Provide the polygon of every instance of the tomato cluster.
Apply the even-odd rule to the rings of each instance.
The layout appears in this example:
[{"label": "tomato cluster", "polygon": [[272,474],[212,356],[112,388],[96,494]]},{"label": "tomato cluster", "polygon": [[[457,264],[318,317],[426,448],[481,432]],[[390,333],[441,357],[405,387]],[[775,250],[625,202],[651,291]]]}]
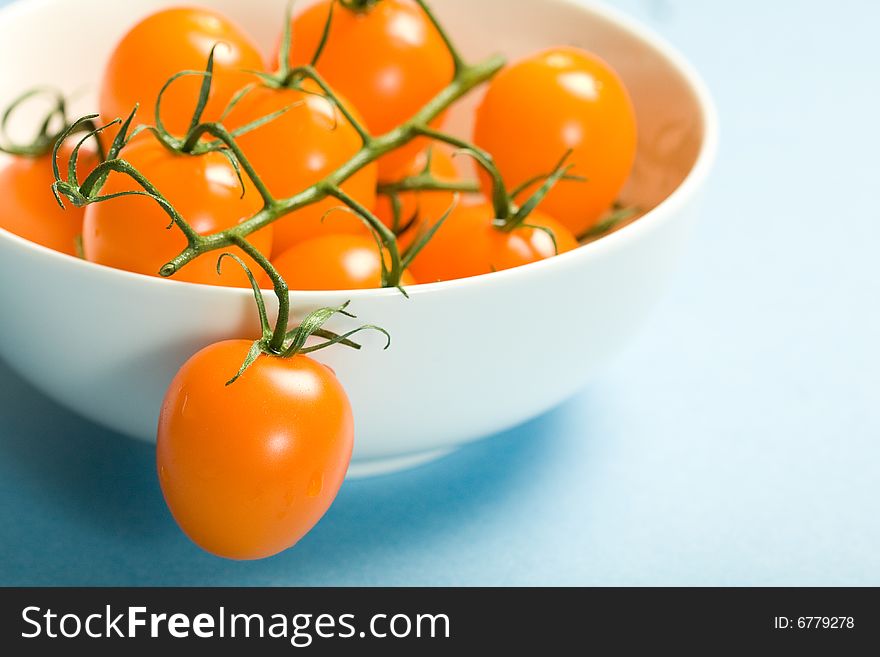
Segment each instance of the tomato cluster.
[{"label": "tomato cluster", "polygon": [[[620,77],[597,56],[573,47],[553,47],[507,66],[489,82],[474,117],[473,144],[440,131],[451,100],[418,123],[415,118],[457,80],[463,63],[442,28],[421,0],[321,0],[289,18],[268,63],[247,33],[225,16],[207,9],[171,8],[149,15],[125,33],[105,65],[99,96],[99,118],[106,124],[139,109],[134,122],[154,126],[139,132],[105,130],[78,155],[78,170],[93,170],[103,150],[135,170],[159,192],[131,194],[133,177],[117,166],[99,181],[101,199],[77,197],[70,179],[61,193],[83,202],[64,213],[53,204],[51,153],[14,157],[0,172],[0,226],[45,246],[115,268],[154,276],[193,242],[190,235],[169,228],[169,206],[201,237],[228,232],[264,213],[274,213],[270,220],[223,248],[246,267],[217,269],[217,251],[197,252],[173,277],[185,282],[256,288],[282,279],[290,289],[357,289],[454,280],[526,265],[578,248],[578,238],[597,226],[617,199],[636,158],[636,123],[632,104]],[[263,340],[222,342],[197,353],[180,371],[168,391],[159,425],[158,461],[161,485],[172,513],[189,536],[206,550],[232,558],[260,558],[295,544],[326,511],[340,487],[351,453],[353,425],[347,397],[331,371],[299,353],[265,326]],[[62,137],[57,151],[59,171],[65,171],[75,137]],[[211,123],[233,140],[213,142],[196,128]],[[478,180],[469,180],[454,159],[477,162]],[[223,384],[244,360],[250,367],[233,386]],[[327,181],[342,171],[347,172],[332,188]]]},{"label": "tomato cluster", "polygon": [[[236,141],[275,197],[288,198],[315,184],[358,154],[363,142],[349,116],[376,136],[402,125],[452,81],[456,64],[438,29],[415,0],[348,2],[322,0],[291,17],[288,62],[279,62],[280,45],[271,61],[264,62],[257,44],[229,18],[208,9],[171,8],[141,19],[120,41],[105,66],[99,97],[100,116],[106,121],[125,116],[139,103],[138,122],[154,123],[158,118],[171,134],[183,135],[189,128],[202,79],[198,74],[213,50],[213,73],[202,121],[221,121],[231,131],[276,113],[277,117],[238,137]],[[548,191],[534,216],[511,230],[499,230],[497,212],[475,195],[459,196],[449,189],[466,181],[452,161],[452,151],[420,136],[358,168],[341,189],[396,231],[403,251],[451,209],[448,216],[399,282],[410,285],[478,275],[532,262],[575,248],[575,237],[597,224],[619,194],[633,164],[636,145],[635,115],[627,93],[616,73],[593,54],[571,47],[556,47],[512,63],[491,81],[474,117],[474,144],[490,155],[515,203],[524,203],[567,151],[572,173]],[[0,173],[0,189],[6,191],[0,226],[41,244],[72,255],[81,235],[83,257],[94,262],[152,276],[185,245],[183,236],[162,230],[166,217],[148,198],[121,198],[61,214],[47,190],[52,181],[49,156],[13,159]],[[361,218],[333,210],[341,204],[332,197],[288,214],[252,236],[253,243],[277,264],[293,290],[380,287],[382,254]],[[204,235],[232,227],[259,211],[259,198],[245,176],[242,183],[229,160],[214,154],[189,155],[174,152],[144,133],[123,149],[122,157],[134,163]],[[329,100],[312,80],[279,88],[252,73],[313,65],[345,108]],[[178,280],[217,285],[248,286],[247,277],[236,271],[217,277],[213,254],[207,254],[174,277]],[[451,184],[448,188],[382,193],[383,186],[424,173]],[[124,176],[111,174],[104,191],[117,194],[132,186]],[[487,198],[491,195],[492,178],[480,169],[480,181]],[[82,153],[79,169],[90,168],[92,153]],[[155,116],[156,99],[164,85],[160,117]],[[192,72],[166,84],[171,77],[183,71]],[[173,44],[165,49],[152,47],[158,42]],[[246,87],[250,91],[229,104]]]}]

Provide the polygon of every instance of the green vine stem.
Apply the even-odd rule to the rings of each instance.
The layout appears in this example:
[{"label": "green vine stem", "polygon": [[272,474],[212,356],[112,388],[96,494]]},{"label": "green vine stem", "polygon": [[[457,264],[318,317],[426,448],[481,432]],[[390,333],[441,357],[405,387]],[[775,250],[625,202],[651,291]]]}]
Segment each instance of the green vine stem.
[{"label": "green vine stem", "polygon": [[[357,317],[346,310],[350,302],[346,302],[339,307],[321,308],[307,315],[299,325],[290,330],[280,332],[281,343],[277,346],[272,346],[279,334],[278,323],[274,332],[270,326],[262,293],[254,275],[245,262],[239,257],[230,253],[222,253],[218,259],[216,268],[219,275],[225,258],[231,258],[243,269],[249,280],[258,309],[261,328],[261,337],[253,342],[244,361],[235,375],[226,382],[227,387],[237,381],[261,354],[289,358],[299,354],[305,355],[336,344],[340,344],[360,350],[361,345],[351,340],[354,335],[365,330],[372,330],[382,333],[386,338],[385,350],[389,348],[391,343],[391,336],[385,329],[371,324],[362,325],[343,334],[338,334],[323,328],[324,324],[335,315],[339,314],[352,318]],[[307,341],[313,337],[323,338],[324,342],[307,346]],[[260,253],[250,245],[242,242],[243,249],[249,247],[253,252]]]},{"label": "green vine stem", "polygon": [[433,192],[437,191],[454,192],[469,194],[479,193],[480,189],[479,182],[467,180],[460,181],[440,180],[427,173],[423,173],[408,177],[392,182],[378,184],[377,193],[387,196],[409,192]]},{"label": "green vine stem", "polygon": [[372,136],[363,124],[354,115],[350,110],[339,98],[329,85],[317,71],[313,66],[301,66],[291,70],[290,75],[293,76],[294,84],[299,85],[302,80],[311,79],[321,90],[325,98],[332,102],[345,118],[358,133],[362,140],[364,147],[368,148],[373,140]]},{"label": "green vine stem", "polygon": [[432,166],[434,150],[430,147],[426,152],[425,162],[421,170],[417,173],[392,182],[380,183],[377,187],[377,194],[387,197],[392,212],[391,227],[394,233],[399,237],[415,225],[420,215],[419,209],[404,222],[402,217],[403,205],[401,195],[407,193],[430,192],[452,192],[456,194],[465,193],[471,194],[480,192],[479,183],[475,181],[439,179],[432,174]]},{"label": "green vine stem", "polygon": [[[230,132],[221,123],[201,123],[201,116],[210,88],[213,64],[213,49],[205,71],[185,71],[169,79],[156,101],[156,126],[137,127],[132,135],[143,129],[151,131],[170,149],[195,155],[210,149],[219,150],[227,155],[240,177],[242,169],[262,197],[263,207],[249,219],[229,229],[206,235],[199,234],[150,181],[120,156],[134,113],[128,117],[117,135],[109,157],[95,167],[80,185],[73,162],[64,180],[56,167],[55,193],[79,205],[106,201],[119,195],[101,195],[100,190],[110,171],[128,175],[140,188],[127,193],[147,196],[155,200],[169,216],[170,223],[180,229],[187,239],[187,246],[160,269],[160,276],[170,277],[198,256],[231,246],[238,247],[264,269],[271,280],[279,302],[277,322],[264,346],[269,353],[282,354],[289,336],[285,333],[289,317],[289,289],[269,260],[246,239],[250,234],[299,209],[332,197],[360,217],[373,231],[382,250],[387,252],[390,266],[386,266],[383,252],[383,286],[400,288],[400,278],[404,268],[395,233],[363,206],[340,188],[349,178],[377,159],[421,136],[448,143],[469,153],[486,169],[494,182],[493,199],[501,217],[509,218],[515,214],[515,209],[489,154],[464,141],[427,127],[456,101],[495,75],[506,63],[502,56],[494,56],[473,65],[466,64],[424,2],[419,3],[443,36],[456,63],[454,79],[407,122],[382,135],[373,136],[359,123],[312,65],[290,68],[286,62],[280,62],[280,72],[284,79],[262,75],[263,83],[298,87],[305,80],[313,81],[329,101],[334,103],[362,137],[362,146],[355,155],[321,181],[288,198],[275,199],[236,142],[236,136],[256,125]],[[200,75],[204,78],[189,132],[181,139],[171,136],[160,121],[162,94],[175,80],[185,75]],[[422,180],[403,182],[404,186],[472,191],[474,187]],[[85,117],[68,128],[61,137],[66,137],[76,128],[96,134],[97,130],[88,130],[93,117]],[[428,238],[447,216],[448,211],[429,233]],[[204,136],[214,137],[214,142],[204,142]],[[255,123],[273,120],[275,114]],[[289,21],[285,31],[289,40]],[[409,251],[407,263],[415,253]]]},{"label": "green vine stem", "polygon": [[[358,131],[363,143],[357,154],[322,181],[289,198],[275,199],[236,142],[236,135],[219,123],[200,123],[201,113],[210,88],[213,60],[213,49],[204,72],[186,71],[170,78],[156,100],[156,125],[137,128],[150,130],[170,149],[195,155],[208,149],[220,149],[231,155],[230,160],[240,176],[239,166],[253,183],[263,200],[263,208],[248,220],[230,229],[207,235],[199,234],[148,179],[119,154],[129,139],[128,132],[137,108],[127,118],[116,137],[109,157],[94,168],[81,184],[78,180],[75,157],[71,160],[65,180],[57,167],[57,156],[61,141],[77,130],[83,130],[92,135],[107,127],[95,129],[92,123],[97,116],[86,117],[65,128],[55,144],[55,182],[53,190],[58,198],[62,195],[78,206],[105,201],[127,194],[144,195],[156,201],[169,216],[170,224],[178,227],[187,239],[187,247],[160,269],[160,276],[168,277],[200,255],[230,246],[237,246],[260,266],[272,281],[279,308],[274,330],[268,331],[264,304],[260,306],[263,335],[255,344],[235,380],[260,353],[289,356],[298,350],[305,351],[304,340],[322,330],[321,325],[340,309],[308,317],[309,330],[287,331],[290,313],[289,287],[269,260],[246,239],[248,235],[301,208],[329,197],[337,199],[366,223],[374,233],[382,251],[383,286],[399,288],[403,265],[395,234],[367,209],[343,191],[340,186],[353,175],[388,152],[405,145],[429,129],[423,128],[464,95],[493,76],[506,62],[497,55],[473,66],[460,66],[452,82],[408,122],[385,134],[373,137],[354,117],[312,66],[297,67],[286,72],[285,83],[297,85],[303,80],[312,80]],[[204,79],[189,131],[182,140],[170,135],[161,122],[161,102],[164,92],[175,80],[185,75],[202,75]],[[129,176],[140,189],[118,194],[103,195],[99,192],[111,171]],[[324,332],[328,344],[347,343],[355,331],[341,336]],[[207,134],[217,141],[206,144],[202,139]],[[259,288],[249,272],[255,294]],[[385,264],[384,251],[389,255],[390,267]],[[435,231],[448,213],[434,226]]]},{"label": "green vine stem", "polygon": [[263,200],[264,210],[275,206],[275,200],[267,186],[258,174],[244,153],[235,140],[234,136],[221,123],[204,123],[197,126],[191,130],[181,147],[182,152],[198,154],[195,149],[202,137],[207,134],[215,138],[224,145],[226,150],[233,155],[232,161],[236,162],[244,171],[252,182]]},{"label": "green vine stem", "polygon": [[493,156],[488,152],[458,137],[429,127],[427,123],[415,125],[415,129],[419,135],[427,137],[435,141],[447,144],[456,148],[461,152],[470,156],[486,171],[492,182],[492,201],[496,219],[500,222],[506,222],[515,212],[511,196],[508,192],[502,176],[495,164]]},{"label": "green vine stem", "polygon": [[[206,235],[198,234],[147,179],[118,156],[121,131],[107,160],[98,165],[79,187],[74,174],[64,181],[56,174],[55,194],[63,194],[79,205],[109,200],[100,194],[100,187],[110,170],[129,175],[144,191],[135,192],[155,198],[187,239],[187,246],[159,269],[162,277],[170,277],[194,259],[209,252],[244,243],[248,235],[301,208],[334,197],[359,216],[373,231],[390,258],[390,269],[383,267],[383,286],[399,287],[403,269],[395,233],[340,188],[351,176],[389,152],[405,145],[417,137],[424,137],[450,145],[473,157],[492,179],[492,202],[495,209],[497,228],[509,231],[523,224],[528,215],[554,184],[569,176],[563,160],[538,191],[520,208],[515,205],[490,154],[462,139],[429,127],[431,122],[462,97],[494,76],[506,63],[502,56],[494,56],[473,65],[466,64],[426,4],[420,1],[420,5],[441,32],[457,64],[453,80],[407,122],[381,135],[373,136],[356,120],[313,66],[290,68],[281,61],[282,80],[269,76],[268,82],[296,86],[306,79],[312,80],[358,131],[364,143],[358,152],[323,180],[288,198],[275,199],[237,144],[235,137],[254,125],[230,132],[219,123],[199,123],[204,104],[210,90],[213,60],[213,49],[204,72],[185,71],[170,78],[163,91],[176,79],[184,75],[198,74],[204,77],[190,131],[182,140],[169,135],[159,119],[162,92],[156,102],[157,127],[147,126],[170,148],[185,153],[197,154],[206,149],[216,149],[226,154],[240,177],[242,168],[262,197],[264,207],[252,217],[229,229]],[[432,180],[427,175],[399,183],[398,191],[420,188],[468,192],[476,188],[471,184],[444,183]],[[264,268],[279,290],[286,290],[274,280],[277,274],[264,257]],[[286,313],[287,300],[281,300],[280,314]],[[207,134],[217,141],[206,144],[202,139]],[[272,340],[272,348],[280,348],[280,337]],[[289,40],[290,29],[285,27],[285,41]],[[254,123],[271,120],[278,113]],[[74,126],[94,118],[86,117]]]},{"label": "green vine stem", "polygon": [[[13,100],[0,117],[0,152],[15,156],[37,158],[52,152],[57,141],[63,136],[67,137],[77,132],[85,132],[91,136],[97,125],[91,120],[84,122],[79,121],[71,123],[67,115],[67,101],[64,95],[58,90],[46,87],[36,87],[25,92]],[[27,102],[40,96],[48,96],[52,103],[30,143],[16,143],[8,137],[8,130],[10,120]],[[100,140],[95,139],[99,160],[105,159],[106,155]],[[76,130],[71,130],[72,126],[76,126]]]},{"label": "green vine stem", "polygon": [[[382,287],[394,287],[401,288],[400,280],[403,270],[396,234],[386,226],[369,210],[337,186],[328,186],[327,195],[335,198],[341,202],[365,223],[371,230],[376,237],[380,252],[380,263],[382,267]],[[392,264],[390,271],[385,263],[384,252],[388,252]]]},{"label": "green vine stem", "polygon": [[608,234],[639,214],[643,210],[636,206],[625,206],[619,202],[615,202],[610,213],[597,224],[576,236],[577,241],[582,244],[595,240]]},{"label": "green vine stem", "polygon": [[[289,320],[289,290],[286,282],[269,260],[260,250],[255,247],[244,237],[234,236],[233,243],[253,259],[267,273],[273,284],[273,289],[279,301],[279,308],[275,326],[267,345],[268,351],[277,355],[282,352]],[[258,294],[259,298],[263,296]]]},{"label": "green vine stem", "polygon": [[454,70],[456,76],[467,67],[467,64],[446,30],[434,13],[425,0],[416,0],[416,2],[432,23],[442,39],[453,60]]},{"label": "green vine stem", "polygon": [[[369,137],[354,156],[320,182],[288,198],[273,199],[251,218],[227,230],[205,235],[195,233],[178,213],[173,212],[172,221],[186,233],[188,246],[163,266],[159,273],[164,277],[171,276],[198,256],[233,245],[237,239],[246,237],[252,233],[297,210],[333,196],[351,207],[344,197],[340,198],[340,186],[356,173],[385,154],[402,146],[419,136],[432,132],[426,126],[456,101],[484,82],[490,79],[503,67],[505,60],[500,56],[495,56],[475,65],[464,67],[453,81],[406,123],[382,135]],[[399,286],[399,271],[395,272],[394,253],[396,245],[391,232],[387,236],[383,232],[384,225],[369,213],[353,207],[359,214],[379,231],[392,257],[392,269],[387,284],[391,287]],[[235,142],[233,134],[216,130],[217,124],[200,124],[187,139],[196,131],[212,131],[215,138],[222,134],[228,145]],[[95,202],[89,195],[62,185],[58,190],[84,203]],[[240,163],[257,188],[265,188],[256,171],[244,164],[247,160],[244,156]],[[108,169],[117,167],[109,160],[97,166],[90,178],[98,179]],[[134,177],[143,188],[143,176]],[[271,199],[270,195],[265,195],[264,201]]]}]

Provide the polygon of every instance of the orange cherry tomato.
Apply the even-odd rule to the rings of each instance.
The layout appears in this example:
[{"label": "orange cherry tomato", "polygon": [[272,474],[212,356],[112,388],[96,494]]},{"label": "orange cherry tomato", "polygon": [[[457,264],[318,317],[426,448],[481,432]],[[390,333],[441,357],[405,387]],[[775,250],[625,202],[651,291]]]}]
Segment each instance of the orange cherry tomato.
[{"label": "orange cherry tomato", "polygon": [[[424,283],[463,278],[516,267],[547,258],[577,248],[577,242],[568,229],[553,218],[538,211],[533,211],[525,221],[526,225],[505,233],[494,226],[494,211],[490,203],[471,206],[457,206],[424,249],[416,257],[410,267],[413,274],[419,282]],[[528,227],[537,226],[551,230],[556,241],[544,230]]]},{"label": "orange cherry tomato", "polygon": [[291,547],[317,523],[332,503],[342,483],[350,460],[353,442],[352,410],[344,389],[329,368],[301,354],[288,359],[261,355],[236,382],[224,385],[240,368],[252,343],[236,339],[210,345],[192,357],[174,377],[164,399],[158,427],[157,466],[161,488],[172,515],[189,538],[205,550],[222,557],[241,560],[265,558]]},{"label": "orange cherry tomato", "polygon": [[[239,180],[226,157],[216,152],[195,156],[172,153],[154,138],[136,139],[123,150],[121,156],[146,177],[165,197],[198,233],[207,234],[230,228],[256,214],[262,206],[261,198],[245,176],[245,193],[243,197]],[[176,227],[167,230],[170,218],[155,200],[141,196],[125,196],[87,206],[83,228],[83,246],[86,259],[108,266],[149,275],[157,275],[161,267],[187,246],[185,235]],[[245,273],[233,263],[224,263],[221,276],[215,270],[220,251],[204,253],[173,275],[174,280],[215,285],[250,287]],[[102,195],[142,189],[127,175],[113,172],[102,189]],[[248,240],[267,256],[272,246],[272,225],[250,235]],[[242,257],[261,282],[265,282],[258,265],[236,246],[224,250]]]},{"label": "orange cherry tomato", "polygon": [[[279,256],[273,263],[292,290],[343,290],[376,288],[381,287],[381,265],[377,243],[373,238],[358,235],[330,234],[300,243]],[[409,271],[403,271],[400,284],[406,286],[416,284]]]},{"label": "orange cherry tomato", "polygon": [[[119,42],[108,60],[101,83],[99,101],[100,114],[105,121],[128,116],[136,103],[140,103],[137,120],[148,123],[154,121],[154,106],[161,88],[171,76],[185,70],[204,71],[212,47],[219,43],[215,51],[211,94],[202,118],[206,121],[218,120],[227,104],[238,90],[255,79],[244,70],[263,70],[263,61],[258,49],[249,37],[232,21],[216,11],[202,8],[171,8],[156,12],[137,23]],[[183,134],[187,130],[195,108],[203,78],[199,76],[185,76],[175,81],[163,96],[162,119],[167,129],[175,134]]]},{"label": "orange cherry tomato", "polygon": [[[36,158],[13,156],[0,169],[0,227],[31,241],[69,255],[77,255],[76,240],[82,233],[84,210],[66,202],[63,210],[56,201],[50,187],[55,181],[52,164],[52,155],[50,153]],[[89,171],[97,162],[95,154],[84,146],[79,153],[79,171]],[[67,164],[74,145],[65,143],[59,151],[59,165],[62,175],[66,175]]]},{"label": "orange cherry tomato", "polygon": [[[224,122],[230,131],[289,107],[284,114],[237,138],[238,145],[276,198],[289,197],[315,184],[349,160],[361,149],[362,141],[357,132],[332,101],[318,95],[319,87],[306,80],[301,90],[291,89],[278,90],[265,87],[255,88],[236,105]],[[341,205],[337,199],[329,198],[321,202],[309,205],[274,222],[276,255],[305,240],[328,233],[366,234],[368,230],[356,216],[339,212],[327,213],[332,209]],[[344,191],[368,209],[375,204],[376,166],[371,163],[356,173],[341,186]]]},{"label": "orange cherry tomato", "polygon": [[[399,193],[401,228],[407,228],[399,237],[401,248],[406,248],[420,231],[438,221],[452,205],[456,194],[449,191],[420,191]],[[435,147],[431,151],[430,173],[439,181],[454,182],[460,179],[451,156],[447,150]],[[394,216],[390,199],[387,195],[381,194],[377,196],[374,213],[389,228],[393,227]],[[404,177],[416,176],[423,172],[426,164],[427,152],[422,152],[413,162]]]},{"label": "orange cherry tomato", "polygon": [[[363,10],[351,9],[336,3],[328,41],[316,67],[333,88],[343,94],[361,113],[369,130],[376,135],[389,131],[409,119],[447,85],[452,81],[454,73],[453,61],[439,33],[414,0],[383,0]],[[292,23],[292,43],[290,62],[294,66],[308,64],[312,59],[324,30],[332,0],[322,0],[294,16]],[[427,142],[419,139],[381,158],[379,165],[380,180],[389,180],[406,168]]]},{"label": "orange cherry tomato", "polygon": [[[477,109],[474,136],[475,143],[491,153],[508,186],[512,189],[537,176],[549,173],[568,149],[573,151],[569,161],[574,167],[570,173],[588,178],[586,182],[560,181],[542,203],[542,209],[563,223],[576,234],[594,226],[616,198],[629,175],[635,158],[637,136],[634,109],[622,81],[610,67],[596,56],[572,46],[550,49],[525,59],[502,71],[489,85],[485,98]],[[537,184],[526,190],[526,195],[536,190]]]}]

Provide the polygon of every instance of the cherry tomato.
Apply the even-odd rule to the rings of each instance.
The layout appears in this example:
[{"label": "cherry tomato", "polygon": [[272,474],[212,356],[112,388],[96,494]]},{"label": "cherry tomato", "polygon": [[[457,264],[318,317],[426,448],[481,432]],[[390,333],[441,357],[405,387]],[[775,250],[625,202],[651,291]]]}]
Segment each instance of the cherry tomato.
[{"label": "cherry tomato", "polygon": [[[402,249],[409,245],[420,230],[431,225],[440,219],[453,203],[456,193],[447,191],[421,191],[419,192],[403,192],[398,195],[400,203],[400,228],[407,228],[400,236],[399,241]],[[451,156],[445,149],[433,147],[431,151],[430,172],[436,180],[451,182],[460,180]],[[374,213],[387,227],[393,227],[394,215],[389,197],[383,194],[377,196]],[[425,169],[427,152],[421,152],[405,173],[405,177],[420,175]]]},{"label": "cherry tomato", "polygon": [[[136,140],[123,149],[121,156],[145,176],[200,234],[209,234],[232,227],[254,215],[262,206],[261,198],[245,176],[245,196],[241,196],[241,186],[232,166],[222,154],[214,152],[196,156],[173,153],[151,137]],[[149,275],[157,275],[162,266],[186,247],[186,238],[177,227],[167,229],[170,219],[155,200],[141,196],[125,196],[87,206],[83,229],[83,244],[86,259],[109,266]],[[172,279],[203,284],[250,287],[245,273],[233,263],[224,263],[221,276],[215,272],[219,251],[202,254],[175,274]],[[102,189],[103,195],[141,188],[126,175],[113,172]],[[272,225],[250,235],[248,240],[264,254],[270,254],[272,243]],[[260,267],[236,246],[223,250],[241,256],[255,274],[260,275]]]},{"label": "cherry tomato", "polygon": [[[513,188],[533,178],[550,172],[567,150],[573,151],[569,161],[574,167],[571,173],[587,177],[587,182],[561,181],[542,202],[542,209],[563,223],[576,234],[594,225],[617,197],[632,169],[636,150],[636,124],[633,106],[621,80],[611,68],[596,56],[572,46],[548,50],[523,60],[502,71],[489,85],[485,98],[477,110],[474,137],[476,144],[490,152],[509,187]],[[526,193],[534,191],[536,185],[529,188]]]},{"label": "cherry tomato", "polygon": [[262,559],[291,547],[317,523],[332,503],[342,483],[350,460],[353,442],[352,410],[344,389],[329,368],[301,354],[288,359],[261,355],[240,378],[228,386],[224,384],[238,371],[252,343],[234,339],[210,345],[192,357],[174,377],[163,403],[158,427],[157,466],[162,491],[173,517],[193,542],[213,554],[232,559]]},{"label": "cherry tomato", "polygon": [[[302,242],[280,255],[273,263],[292,290],[343,290],[376,288],[381,287],[381,265],[377,243],[374,238],[358,235],[330,234]],[[401,286],[414,285],[415,281],[409,271],[404,271],[401,277]]]},{"label": "cherry tomato", "polygon": [[[319,95],[319,87],[306,80],[301,90],[291,89],[278,90],[265,87],[255,88],[238,103],[223,123],[230,129],[241,127],[288,107],[284,114],[237,139],[238,144],[276,198],[289,197],[320,181],[354,156],[362,146],[361,138],[333,102]],[[299,242],[324,234],[337,233],[367,234],[367,229],[358,218],[346,213],[328,211],[341,204],[337,199],[329,198],[319,203],[309,205],[275,222],[275,254],[281,253]],[[376,166],[371,164],[358,171],[341,186],[344,191],[366,207],[371,209],[375,202]]]},{"label": "cherry tomato", "polygon": [[[318,70],[334,89],[342,93],[361,113],[369,130],[376,135],[384,133],[405,122],[453,80],[454,63],[439,33],[414,0],[382,0],[365,10],[350,9],[337,3],[332,20],[328,41],[317,65]],[[295,66],[309,63],[316,51],[327,20],[331,0],[322,0],[293,17],[290,63]],[[408,145],[383,157],[379,163],[379,177],[383,180],[391,179],[406,167],[426,144],[425,140],[415,140]]]},{"label": "cherry tomato", "polygon": [[[22,157],[12,157],[0,169],[0,227],[31,241],[69,255],[77,255],[76,240],[82,233],[84,211],[65,201],[65,210],[58,205],[51,190],[54,180],[51,153],[36,158]],[[97,163],[95,154],[84,146],[79,153],[79,171],[89,171]],[[68,160],[73,146],[65,143],[59,151],[59,166],[62,172],[66,172]]]},{"label": "cherry tomato", "polygon": [[[171,8],[156,12],[136,24],[119,42],[108,60],[101,84],[99,101],[100,115],[107,121],[128,115],[136,103],[141,103],[137,118],[141,122],[153,122],[155,101],[162,87],[171,76],[185,70],[204,71],[212,47],[219,43],[215,51],[211,94],[203,116],[204,121],[218,120],[227,104],[238,90],[255,79],[244,70],[262,70],[263,64],[258,48],[240,28],[220,13],[202,8]],[[194,112],[203,78],[199,76],[185,76],[175,81],[163,97],[161,117],[167,129],[176,135],[185,133]]]},{"label": "cherry tomato", "polygon": [[[526,220],[526,225],[507,233],[498,229],[493,224],[495,214],[491,205],[485,203],[472,206],[457,206],[424,249],[417,255],[410,268],[417,280],[423,283],[463,278],[516,267],[547,258],[577,248],[577,242],[568,229],[553,218],[538,211],[533,211]],[[556,241],[544,230],[532,228],[528,226],[538,226],[552,231]]]}]

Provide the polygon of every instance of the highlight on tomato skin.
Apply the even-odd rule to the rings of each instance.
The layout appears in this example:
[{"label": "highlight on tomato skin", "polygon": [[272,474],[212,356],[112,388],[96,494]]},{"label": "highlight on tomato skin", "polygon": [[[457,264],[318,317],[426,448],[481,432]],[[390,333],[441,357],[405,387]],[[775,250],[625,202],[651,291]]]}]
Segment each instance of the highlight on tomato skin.
[{"label": "highlight on tomato skin", "polygon": [[[510,190],[551,170],[562,154],[571,149],[572,174],[586,178],[586,182],[560,181],[544,200],[540,208],[564,224],[576,235],[594,226],[617,198],[632,169],[636,154],[637,136],[635,112],[627,90],[617,73],[596,55],[575,47],[554,47],[527,57],[506,67],[489,83],[486,94],[476,111],[473,137],[476,144],[490,153]],[[536,189],[540,182],[527,187],[516,200],[521,201]],[[488,189],[489,179],[482,173],[484,188]]]},{"label": "highlight on tomato skin", "polygon": [[162,492],[173,517],[187,536],[202,549],[224,558],[246,560],[266,558],[293,546],[321,519],[337,495],[349,465],[353,443],[353,421],[351,407],[345,391],[330,369],[305,355],[288,358],[260,356],[240,378],[230,385],[224,385],[243,363],[252,343],[245,340],[232,340],[209,345],[186,362],[172,381],[162,405],[157,436],[157,468]]},{"label": "highlight on tomato skin", "polygon": [[[453,60],[440,35],[418,4],[412,0],[383,0],[365,10],[357,11],[336,3],[327,43],[317,63],[318,72],[359,110],[372,134],[378,135],[393,129],[410,118],[452,81],[454,72]],[[322,0],[293,15],[290,65],[305,65],[311,61],[321,39],[333,0]],[[427,141],[418,139],[405,146],[382,157],[379,163],[379,180],[389,180],[400,174],[418,153],[428,145]],[[433,125],[438,128],[442,123],[441,117]]]},{"label": "highlight on tomato skin", "polygon": [[[379,250],[376,240],[372,236],[337,234],[329,234],[300,243],[274,259],[273,264],[292,290],[345,290],[382,288],[382,272]],[[405,287],[417,283],[411,273],[405,270],[402,274],[400,284]]]},{"label": "highlight on tomato skin", "polygon": [[[292,196],[317,183],[353,157],[361,149],[362,141],[357,131],[333,102],[319,94],[320,88],[310,80],[301,82],[301,89],[274,89],[263,86],[256,87],[243,97],[224,120],[224,124],[230,131],[282,110],[286,110],[282,115],[237,138],[237,142],[276,199]],[[361,220],[348,213],[327,213],[340,204],[334,199],[326,199],[298,210],[274,222],[274,256],[305,240],[331,233],[370,235]],[[375,163],[369,163],[340,186],[345,192],[364,206],[370,208],[374,205],[377,170]],[[347,101],[340,96],[340,101],[348,106]],[[357,111],[349,107],[357,119]]]},{"label": "highlight on tomato skin", "polygon": [[[82,233],[84,209],[74,207],[68,202],[63,209],[58,204],[51,190],[54,179],[51,152],[37,157],[11,156],[0,168],[0,227],[28,240],[59,252],[74,256],[78,255],[77,241]],[[93,149],[85,145],[79,152],[80,166],[89,171],[97,162],[97,157]],[[73,146],[67,141],[59,150],[59,166],[66,168]]]},{"label": "highlight on tomato skin", "polygon": [[577,240],[566,227],[552,217],[537,210],[529,215],[523,225],[508,232],[494,227],[495,213],[490,203],[469,206],[460,205],[453,210],[433,238],[411,264],[409,268],[420,283],[436,282],[470,277],[520,266],[548,258],[578,248]]},{"label": "highlight on tomato skin", "polygon": [[[123,149],[123,157],[150,180],[199,233],[206,234],[230,228],[251,217],[261,208],[261,198],[245,176],[243,197],[240,181],[228,159],[218,151],[192,156],[173,153],[150,135],[145,135]],[[122,196],[86,207],[83,228],[83,247],[86,260],[120,269],[158,277],[160,268],[188,245],[182,231],[167,229],[170,221],[168,214],[152,199],[142,196]],[[241,268],[225,265],[218,276],[216,269],[219,252],[210,252],[200,256],[174,275],[173,280],[204,284],[250,288],[250,282]],[[102,192],[108,194],[129,191],[137,186],[129,177],[115,172],[109,175]],[[270,225],[250,235],[248,240],[263,252],[270,252],[274,228]],[[242,257],[264,285],[267,279],[255,261],[237,247],[230,247],[227,251]]]},{"label": "highlight on tomato skin", "polygon": [[[120,40],[106,63],[99,92],[99,110],[105,122],[128,116],[135,104],[140,103],[139,121],[153,123],[155,100],[163,86],[173,75],[186,70],[203,71],[212,48],[216,46],[211,93],[203,118],[210,121],[218,120],[226,106],[238,90],[254,80],[247,70],[262,70],[263,62],[259,49],[249,36],[232,21],[218,12],[207,8],[173,7],[155,12],[136,23]],[[167,89],[162,102],[162,119],[168,131],[181,136],[186,132],[193,114],[203,78],[199,76],[185,76],[177,80]]]}]

